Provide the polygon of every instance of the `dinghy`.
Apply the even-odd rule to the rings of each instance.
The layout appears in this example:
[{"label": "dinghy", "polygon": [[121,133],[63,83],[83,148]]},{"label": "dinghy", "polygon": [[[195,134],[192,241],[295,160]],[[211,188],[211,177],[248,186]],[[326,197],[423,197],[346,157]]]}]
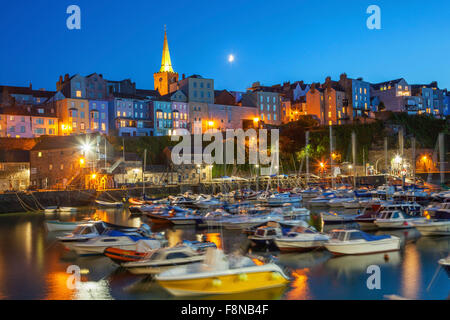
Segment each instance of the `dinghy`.
[{"label": "dinghy", "polygon": [[83,223],[84,222],[67,222],[55,220],[50,220],[45,222],[46,227],[49,232],[66,231],[74,231],[79,225]]},{"label": "dinghy", "polygon": [[118,208],[123,206],[124,205],[123,202],[110,202],[98,200],[95,200],[96,203],[100,206],[105,207],[109,207]]}]

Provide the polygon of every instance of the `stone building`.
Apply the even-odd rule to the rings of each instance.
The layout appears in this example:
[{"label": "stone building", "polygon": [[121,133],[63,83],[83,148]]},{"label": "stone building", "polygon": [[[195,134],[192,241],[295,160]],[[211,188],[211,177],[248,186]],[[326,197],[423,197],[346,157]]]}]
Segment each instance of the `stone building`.
[{"label": "stone building", "polygon": [[25,190],[29,187],[30,165],[30,152],[26,150],[10,150],[0,149],[0,192],[11,191],[21,191]]}]

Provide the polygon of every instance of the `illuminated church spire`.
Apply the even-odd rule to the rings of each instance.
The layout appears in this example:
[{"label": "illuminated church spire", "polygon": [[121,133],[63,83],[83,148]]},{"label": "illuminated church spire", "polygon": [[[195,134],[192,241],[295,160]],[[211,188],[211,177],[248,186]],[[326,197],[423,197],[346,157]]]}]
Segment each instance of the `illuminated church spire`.
[{"label": "illuminated church spire", "polygon": [[173,73],[174,71],[172,67],[170,56],[169,48],[167,38],[166,26],[165,26],[164,42],[163,49],[162,60],[160,72],[171,72]]}]

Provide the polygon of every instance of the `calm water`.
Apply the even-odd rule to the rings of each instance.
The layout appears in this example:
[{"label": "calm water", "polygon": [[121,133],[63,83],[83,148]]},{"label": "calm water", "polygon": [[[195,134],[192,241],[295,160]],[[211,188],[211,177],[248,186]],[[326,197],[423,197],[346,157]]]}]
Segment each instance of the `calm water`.
[{"label": "calm water", "polygon": [[[122,210],[97,210],[72,214],[55,215],[33,214],[0,215],[0,299],[171,299],[173,298],[154,282],[139,276],[134,276],[120,269],[106,257],[79,257],[65,250],[54,238],[62,233],[47,233],[44,224],[45,219],[58,219],[72,221],[95,215],[108,222],[138,227],[141,222],[140,218],[129,218],[129,212]],[[287,254],[271,253],[278,257],[280,265],[287,268],[294,280],[285,288],[224,297],[230,299],[381,299],[385,295],[397,295],[412,299],[447,299],[450,294],[450,281],[445,271],[438,267],[437,261],[448,255],[450,246],[450,237],[440,238],[421,237],[417,231],[413,229],[406,231],[398,231],[388,232],[402,238],[403,245],[401,252],[389,253],[388,262],[384,258],[384,254],[357,256],[334,257],[325,251],[297,254]],[[209,241],[213,241],[227,253],[246,247],[248,243],[245,235],[239,231],[217,230],[196,230],[192,226],[182,228],[164,230],[170,244],[175,244],[183,239],[196,240],[198,234],[206,234]],[[65,271],[71,264],[90,271],[82,277],[82,284],[75,290],[69,290],[66,284],[69,276]],[[368,290],[366,284],[367,276],[366,267],[373,264],[381,266],[381,290]]]}]

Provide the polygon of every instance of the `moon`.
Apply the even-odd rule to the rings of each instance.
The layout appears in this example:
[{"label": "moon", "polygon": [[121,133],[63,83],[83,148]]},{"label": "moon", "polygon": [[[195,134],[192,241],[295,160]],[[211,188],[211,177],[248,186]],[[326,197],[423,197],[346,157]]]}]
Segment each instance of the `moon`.
[{"label": "moon", "polygon": [[230,54],[228,57],[228,62],[230,63],[234,62],[235,58],[233,54]]}]

